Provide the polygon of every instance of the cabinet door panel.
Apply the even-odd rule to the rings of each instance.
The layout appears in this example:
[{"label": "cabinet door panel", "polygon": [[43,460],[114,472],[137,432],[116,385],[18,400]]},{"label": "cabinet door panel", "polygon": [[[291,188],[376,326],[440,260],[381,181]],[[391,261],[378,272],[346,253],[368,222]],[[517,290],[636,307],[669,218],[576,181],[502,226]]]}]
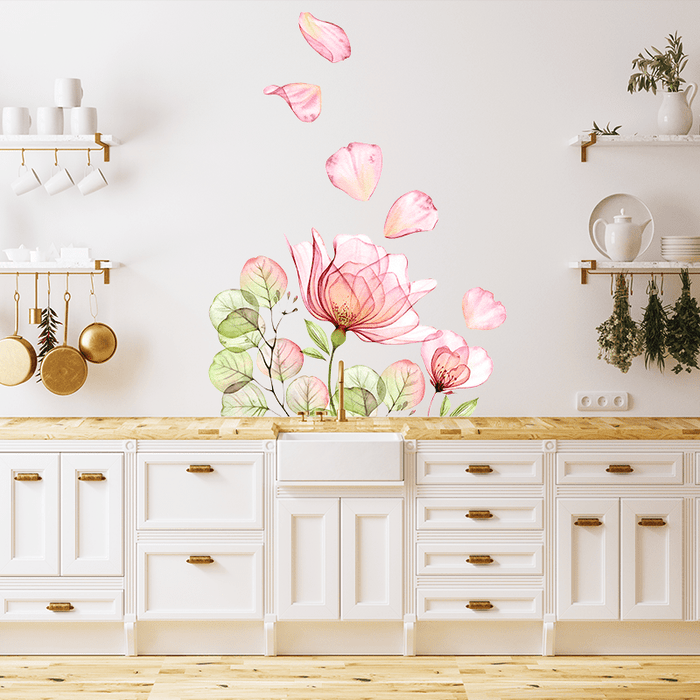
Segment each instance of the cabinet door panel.
[{"label": "cabinet door panel", "polygon": [[70,453],[61,455],[61,482],[62,504],[61,515],[62,531],[61,574],[66,575],[122,575],[123,507],[122,503],[123,477],[122,454],[112,454]]},{"label": "cabinet door panel", "polygon": [[[56,454],[14,454],[0,454],[0,575],[20,576],[31,575],[59,575],[59,460]],[[24,480],[37,474],[40,480]]]},{"label": "cabinet door panel", "polygon": [[387,619],[395,620],[403,618],[402,599],[402,567],[403,533],[402,522],[403,505],[401,499],[360,498],[356,499],[341,499],[341,509],[342,557],[341,561],[342,619],[368,620]]},{"label": "cabinet door panel", "polygon": [[682,580],[683,572],[682,549],[682,518],[683,504],[682,499],[622,499],[621,504],[622,619],[632,619],[681,620],[683,615],[682,604]]},{"label": "cabinet door panel", "polygon": [[[560,499],[558,503],[557,592],[558,618],[564,620],[616,620],[619,616],[619,509],[618,499]],[[584,523],[596,519],[602,524],[594,526]]]}]

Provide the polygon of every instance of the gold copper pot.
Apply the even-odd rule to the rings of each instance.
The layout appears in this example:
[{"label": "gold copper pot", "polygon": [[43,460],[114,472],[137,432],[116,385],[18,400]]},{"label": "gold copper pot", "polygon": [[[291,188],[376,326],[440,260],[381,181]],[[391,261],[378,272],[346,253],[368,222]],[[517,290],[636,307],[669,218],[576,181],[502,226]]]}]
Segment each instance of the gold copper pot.
[{"label": "gold copper pot", "polygon": [[93,322],[84,329],[80,335],[78,347],[83,356],[90,362],[95,363],[102,363],[110,359],[115,353],[117,346],[117,338],[115,333],[108,325],[98,322]]},{"label": "gold copper pot", "polygon": [[37,362],[36,352],[30,343],[18,335],[19,313],[19,303],[20,297],[19,292],[15,290],[15,325],[13,335],[0,341],[0,384],[7,386],[15,386],[25,382],[30,379],[36,370]]}]

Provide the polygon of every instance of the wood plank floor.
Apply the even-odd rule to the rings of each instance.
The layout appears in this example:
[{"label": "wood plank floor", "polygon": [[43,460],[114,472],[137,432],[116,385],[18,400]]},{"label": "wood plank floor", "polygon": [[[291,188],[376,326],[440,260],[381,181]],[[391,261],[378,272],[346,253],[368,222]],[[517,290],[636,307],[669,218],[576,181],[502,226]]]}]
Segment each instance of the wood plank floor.
[{"label": "wood plank floor", "polygon": [[422,698],[437,700],[700,700],[700,657],[415,657],[154,657],[9,657],[0,657],[0,699],[5,700],[95,700],[109,694],[110,700],[373,700]]}]

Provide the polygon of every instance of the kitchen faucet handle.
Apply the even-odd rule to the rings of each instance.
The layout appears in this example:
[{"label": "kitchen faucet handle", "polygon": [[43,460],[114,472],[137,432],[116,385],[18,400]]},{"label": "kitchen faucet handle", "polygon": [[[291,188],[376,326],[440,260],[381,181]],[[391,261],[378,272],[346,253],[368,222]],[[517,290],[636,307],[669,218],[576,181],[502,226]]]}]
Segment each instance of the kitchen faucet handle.
[{"label": "kitchen faucet handle", "polygon": [[324,422],[324,416],[328,415],[328,410],[324,410],[320,409],[322,410],[318,410],[314,413],[319,417],[319,422]]},{"label": "kitchen faucet handle", "polygon": [[306,422],[306,416],[310,414],[309,413],[305,411],[301,411],[296,414],[300,416],[301,416],[301,420],[302,422]]}]

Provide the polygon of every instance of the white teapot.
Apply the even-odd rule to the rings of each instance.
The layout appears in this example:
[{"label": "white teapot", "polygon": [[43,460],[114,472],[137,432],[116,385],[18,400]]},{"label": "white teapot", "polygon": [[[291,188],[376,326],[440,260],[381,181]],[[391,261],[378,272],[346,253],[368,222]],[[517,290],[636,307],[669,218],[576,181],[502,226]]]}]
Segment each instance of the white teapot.
[{"label": "white teapot", "polygon": [[[595,221],[592,228],[594,241],[600,251],[607,255],[612,261],[629,262],[634,261],[640,253],[642,242],[642,235],[646,226],[650,223],[651,219],[641,224],[633,224],[631,216],[625,215],[625,210],[621,208],[620,215],[614,216],[614,223],[608,223],[602,218]],[[604,224],[604,230],[599,226]]]}]

